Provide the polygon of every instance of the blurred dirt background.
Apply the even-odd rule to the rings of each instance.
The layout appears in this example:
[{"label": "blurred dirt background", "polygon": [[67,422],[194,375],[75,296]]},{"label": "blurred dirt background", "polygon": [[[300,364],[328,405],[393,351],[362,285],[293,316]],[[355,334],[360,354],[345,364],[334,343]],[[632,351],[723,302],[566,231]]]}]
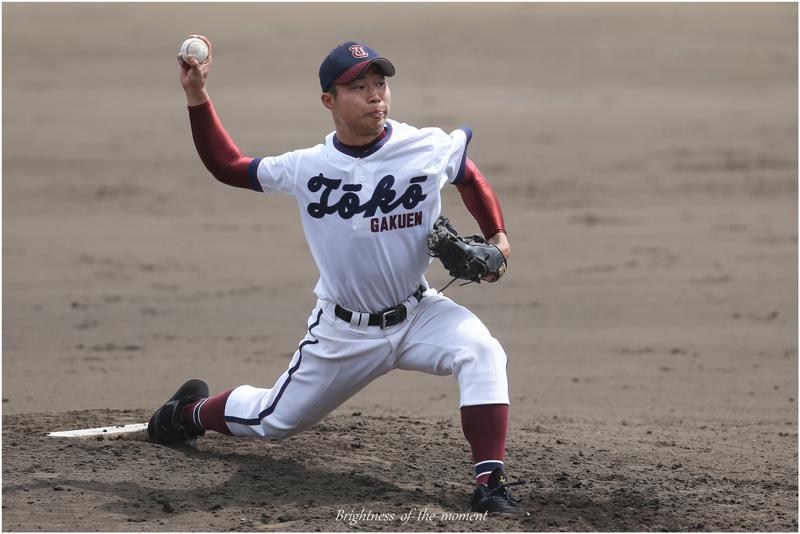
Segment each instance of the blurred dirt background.
[{"label": "blurred dirt background", "polygon": [[[591,3],[299,4],[5,3],[2,7],[3,169],[2,527],[4,531],[454,530],[529,531],[797,531],[798,257],[798,15],[796,3]],[[472,466],[460,427],[456,380],[396,371],[368,387],[316,428],[285,442],[266,442],[207,435],[193,452],[147,444],[142,433],[93,438],[52,438],[49,431],[143,422],[188,378],[205,378],[214,394],[244,383],[268,387],[285,368],[305,330],[318,274],[303,237],[295,200],[227,188],[208,175],[194,151],[176,58],[181,43],[192,32],[209,36],[215,52],[208,88],[224,125],[247,156],[267,156],[318,144],[334,126],[319,101],[318,66],[331,48],[350,39],[367,43],[394,62],[392,118],[420,127],[473,128],[470,155],[501,199],[513,252],[508,273],[500,284],[448,288],[447,294],[478,313],[509,354],[512,402],[507,471],[530,482],[515,491],[533,516],[524,520],[444,521],[399,520],[410,509],[437,514],[468,512]],[[446,192],[444,211],[464,234],[478,231],[454,188]],[[336,516],[363,511],[394,516],[392,521],[343,521]],[[436,262],[427,277],[436,286],[449,280]]]}]

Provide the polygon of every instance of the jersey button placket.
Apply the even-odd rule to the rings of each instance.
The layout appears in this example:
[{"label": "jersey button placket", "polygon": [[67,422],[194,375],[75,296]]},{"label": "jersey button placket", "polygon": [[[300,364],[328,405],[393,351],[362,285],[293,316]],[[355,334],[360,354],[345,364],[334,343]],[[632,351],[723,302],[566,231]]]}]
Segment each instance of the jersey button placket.
[{"label": "jersey button placket", "polygon": [[[359,194],[362,204],[368,201],[372,193],[371,189],[367,183],[367,176],[369,173],[369,164],[363,159],[359,159],[356,168],[355,166],[354,183],[361,186]],[[356,219],[359,221],[354,221],[354,228],[359,225],[367,225],[368,221],[364,220],[364,215],[360,214]]]},{"label": "jersey button placket", "polygon": [[357,169],[358,175],[357,180],[358,178],[358,182],[364,183],[365,181],[364,168],[365,163],[363,159],[358,159],[358,163],[359,169]]},{"label": "jersey button placket", "polygon": [[[361,174],[361,168],[362,162],[360,159],[356,159],[353,163],[351,170],[350,177],[351,181],[351,185],[359,185],[359,179],[358,179]],[[357,227],[359,215],[355,215],[350,221],[353,229],[355,230]],[[363,194],[360,192],[355,193],[361,198]]]},{"label": "jersey button placket", "polygon": [[367,176],[371,174],[371,167],[368,162],[362,159],[359,160],[358,179],[359,182],[362,186],[362,192],[366,187]]}]

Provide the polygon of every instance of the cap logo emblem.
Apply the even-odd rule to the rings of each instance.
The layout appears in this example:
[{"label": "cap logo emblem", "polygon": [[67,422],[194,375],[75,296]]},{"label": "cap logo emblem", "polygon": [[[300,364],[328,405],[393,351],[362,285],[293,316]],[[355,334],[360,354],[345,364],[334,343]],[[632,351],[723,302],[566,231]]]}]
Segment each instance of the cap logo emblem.
[{"label": "cap logo emblem", "polygon": [[365,58],[369,56],[368,52],[365,49],[363,45],[354,45],[349,48],[354,58]]}]

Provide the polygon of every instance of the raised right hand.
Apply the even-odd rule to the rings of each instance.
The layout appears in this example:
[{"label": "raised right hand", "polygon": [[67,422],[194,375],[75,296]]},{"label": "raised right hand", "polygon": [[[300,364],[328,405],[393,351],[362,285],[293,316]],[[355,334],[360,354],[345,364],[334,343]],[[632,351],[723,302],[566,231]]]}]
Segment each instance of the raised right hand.
[{"label": "raised right hand", "polygon": [[180,67],[179,79],[187,97],[187,103],[190,107],[202,104],[209,100],[210,98],[205,88],[205,82],[208,75],[212,61],[211,44],[205,36],[197,35],[191,35],[190,37],[198,38],[204,41],[208,47],[209,51],[208,58],[202,64],[198,62],[196,58],[190,56],[188,62],[182,59],[180,52],[177,57]]}]

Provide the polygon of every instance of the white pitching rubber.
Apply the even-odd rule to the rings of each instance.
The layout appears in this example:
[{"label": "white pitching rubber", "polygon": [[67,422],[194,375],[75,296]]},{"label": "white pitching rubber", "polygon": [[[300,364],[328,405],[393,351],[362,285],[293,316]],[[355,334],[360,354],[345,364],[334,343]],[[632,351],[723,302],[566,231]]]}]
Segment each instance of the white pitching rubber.
[{"label": "white pitching rubber", "polygon": [[96,435],[125,433],[146,430],[148,425],[147,423],[141,423],[139,424],[130,424],[122,426],[116,426],[84,429],[54,432],[48,433],[48,436],[59,437],[76,437]]}]

